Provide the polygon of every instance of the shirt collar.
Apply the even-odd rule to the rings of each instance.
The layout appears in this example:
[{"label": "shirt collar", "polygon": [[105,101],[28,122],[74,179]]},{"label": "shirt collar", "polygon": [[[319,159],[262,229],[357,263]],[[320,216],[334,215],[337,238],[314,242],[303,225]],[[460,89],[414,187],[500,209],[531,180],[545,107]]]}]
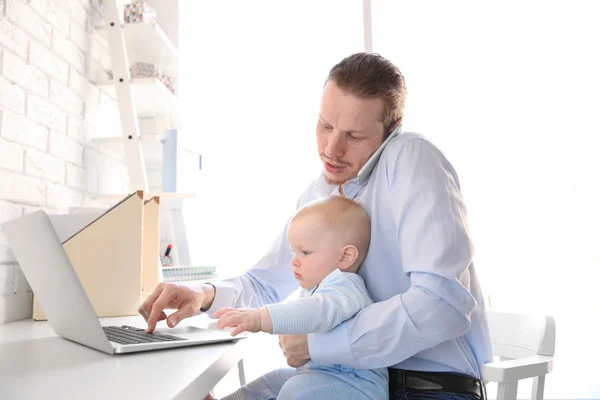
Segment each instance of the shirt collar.
[{"label": "shirt collar", "polygon": [[[354,199],[365,185],[368,183],[369,179],[368,177],[364,182],[360,183],[358,177],[357,177],[343,184],[343,189],[345,196],[350,199]],[[327,183],[323,172],[322,171],[319,177],[316,182],[317,190],[320,196],[326,196],[331,195],[335,191],[339,191],[339,185],[331,184]]]}]

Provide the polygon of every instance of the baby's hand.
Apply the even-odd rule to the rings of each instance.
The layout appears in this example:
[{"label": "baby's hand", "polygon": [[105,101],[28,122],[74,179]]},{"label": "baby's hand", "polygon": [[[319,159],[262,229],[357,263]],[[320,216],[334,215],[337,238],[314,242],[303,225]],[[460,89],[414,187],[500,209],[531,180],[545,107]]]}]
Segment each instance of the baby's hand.
[{"label": "baby's hand", "polygon": [[235,328],[230,335],[235,336],[244,331],[253,332],[261,332],[261,316],[258,309],[252,309],[244,308],[246,309],[223,308],[214,313],[213,317],[218,318],[217,327],[219,329],[223,329],[227,327],[231,327]]}]

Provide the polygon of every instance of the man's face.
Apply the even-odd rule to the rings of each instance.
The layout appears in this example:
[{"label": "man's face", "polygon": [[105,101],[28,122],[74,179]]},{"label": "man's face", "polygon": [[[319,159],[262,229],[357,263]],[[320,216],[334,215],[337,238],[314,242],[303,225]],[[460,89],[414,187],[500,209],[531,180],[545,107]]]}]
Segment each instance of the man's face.
[{"label": "man's face", "polygon": [[329,184],[342,184],[356,177],[362,167],[383,141],[384,137],[384,128],[381,120],[384,108],[384,101],[378,98],[361,98],[340,89],[332,80],[326,84],[323,94],[316,134],[319,155],[323,165],[324,175]]}]

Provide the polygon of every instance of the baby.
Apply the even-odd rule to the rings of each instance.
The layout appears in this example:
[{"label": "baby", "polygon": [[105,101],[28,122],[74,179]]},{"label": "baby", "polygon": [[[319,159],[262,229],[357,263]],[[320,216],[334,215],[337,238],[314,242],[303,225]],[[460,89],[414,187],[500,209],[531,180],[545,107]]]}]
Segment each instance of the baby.
[{"label": "baby", "polygon": [[[285,302],[267,305],[258,309],[241,309],[225,308],[217,311],[213,316],[218,319],[217,328],[232,327],[234,336],[242,332],[265,332],[275,334],[304,334],[327,331],[353,316],[363,308],[373,303],[360,276],[356,273],[366,255],[370,240],[370,218],[358,203],[340,196],[331,196],[311,203],[297,212],[290,222],[288,230],[288,240],[294,255],[291,264],[293,274],[302,288],[300,298]],[[286,368],[272,371],[228,395],[225,399],[388,399],[387,368],[371,370],[354,369],[340,365],[320,366],[310,361],[298,369]],[[213,399],[210,394],[206,399]]]}]

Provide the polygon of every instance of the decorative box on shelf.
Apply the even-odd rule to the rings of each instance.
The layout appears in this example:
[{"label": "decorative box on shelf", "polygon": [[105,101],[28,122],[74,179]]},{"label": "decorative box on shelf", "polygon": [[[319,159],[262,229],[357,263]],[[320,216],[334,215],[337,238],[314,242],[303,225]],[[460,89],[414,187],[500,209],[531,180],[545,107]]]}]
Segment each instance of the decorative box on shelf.
[{"label": "decorative box on shelf", "polygon": [[216,266],[192,266],[188,267],[178,266],[173,267],[162,267],[161,269],[163,277],[163,281],[166,282],[185,281],[207,279],[216,277]]},{"label": "decorative box on shelf", "polygon": [[174,78],[170,76],[164,75],[162,73],[154,64],[142,62],[135,62],[130,68],[131,79],[136,79],[155,78],[159,80],[162,84],[166,86],[171,93],[175,94],[175,87]]},{"label": "decorative box on shelf", "polygon": [[135,62],[130,68],[131,79],[142,78],[156,78],[160,80],[161,74],[157,67],[151,63],[139,62]]},{"label": "decorative box on shelf", "polygon": [[171,93],[176,94],[175,91],[175,87],[174,78],[169,76],[163,75],[161,74],[158,79],[168,88]]},{"label": "decorative box on shelf", "polygon": [[147,3],[143,2],[135,2],[137,3],[125,4],[124,7],[124,23],[152,23],[156,22],[156,13],[154,9]]}]

